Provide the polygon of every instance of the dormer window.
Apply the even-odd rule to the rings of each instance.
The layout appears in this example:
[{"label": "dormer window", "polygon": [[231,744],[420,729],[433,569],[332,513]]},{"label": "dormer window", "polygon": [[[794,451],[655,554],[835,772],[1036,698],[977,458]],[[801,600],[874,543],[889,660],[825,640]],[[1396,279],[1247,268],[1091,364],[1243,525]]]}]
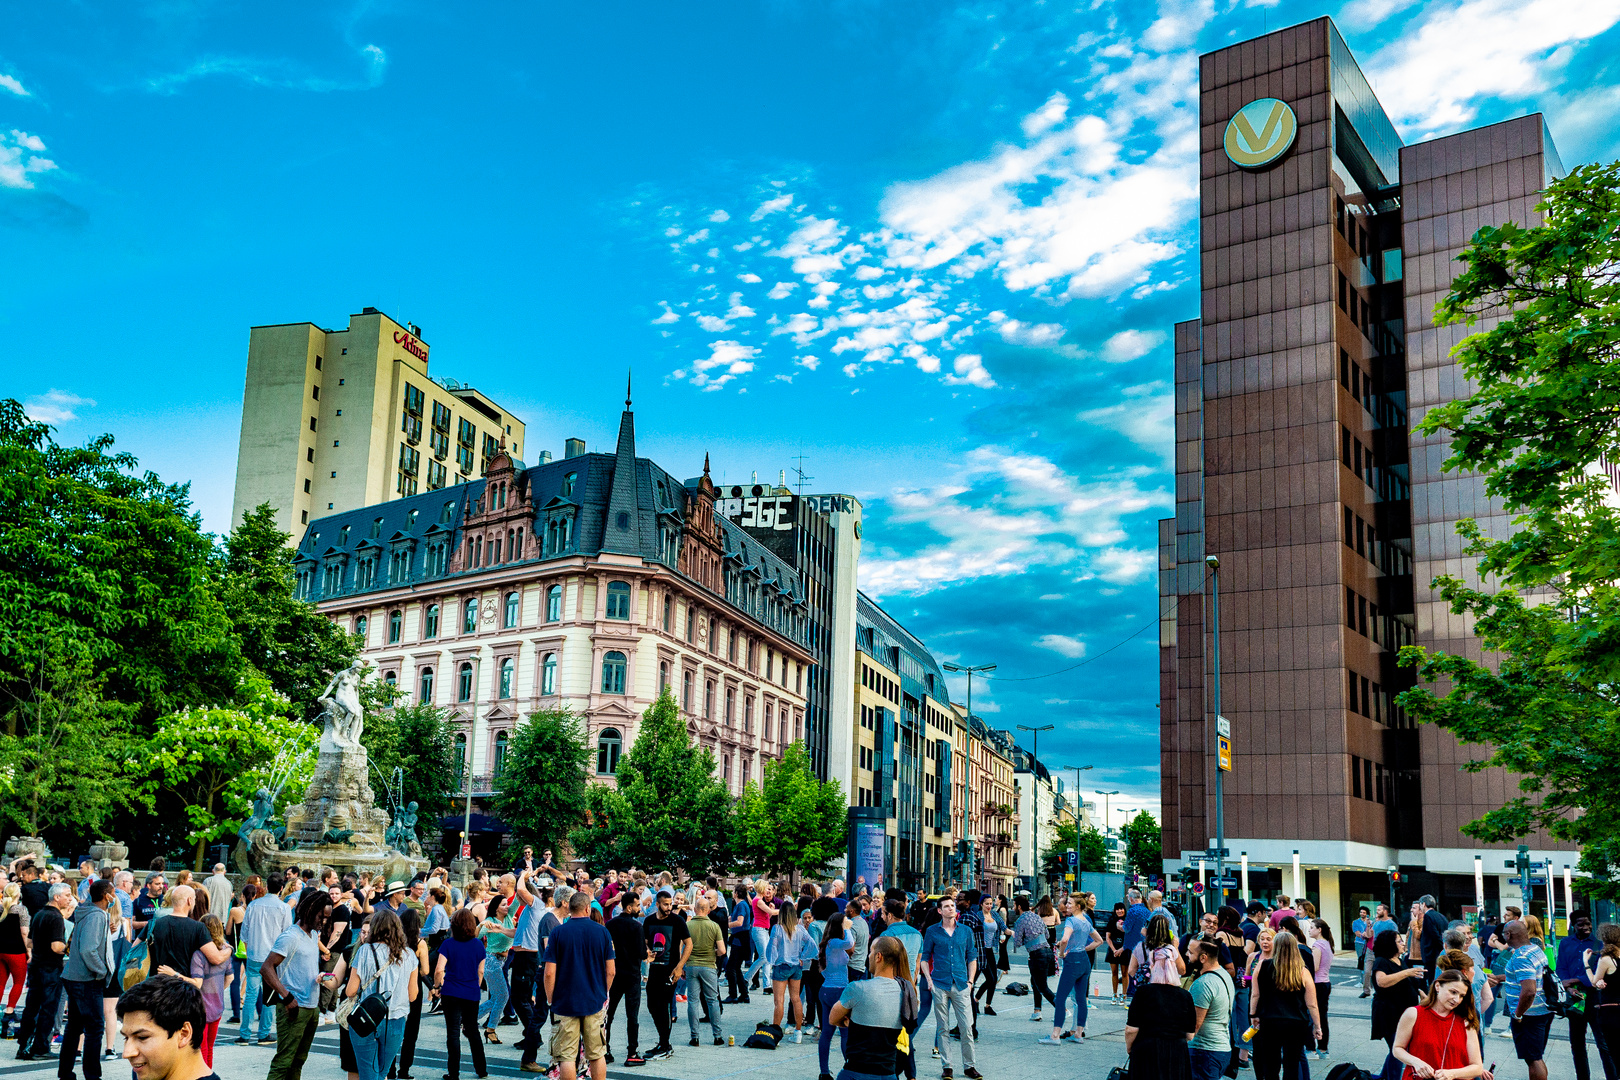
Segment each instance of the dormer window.
[{"label": "dormer window", "polygon": [[413,509],[407,512],[405,523],[405,529],[410,530],[414,529],[420,511]]},{"label": "dormer window", "polygon": [[571,472],[564,476],[560,494],[566,497],[574,495],[578,474]]},{"label": "dormer window", "polygon": [[340,528],[337,544],[338,547],[346,546],[351,526],[345,525]]},{"label": "dormer window", "polygon": [[453,523],[456,503],[452,501],[444,503],[439,519],[439,523],[447,525]]},{"label": "dormer window", "polygon": [[383,518],[379,517],[373,520],[369,534],[370,538],[376,538],[380,537],[383,523]]}]

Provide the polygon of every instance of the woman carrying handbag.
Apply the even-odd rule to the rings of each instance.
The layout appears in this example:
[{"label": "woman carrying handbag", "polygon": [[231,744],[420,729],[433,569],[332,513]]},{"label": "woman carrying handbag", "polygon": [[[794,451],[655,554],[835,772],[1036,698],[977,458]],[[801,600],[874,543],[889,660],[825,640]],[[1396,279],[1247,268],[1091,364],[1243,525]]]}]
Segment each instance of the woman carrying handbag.
[{"label": "woman carrying handbag", "polygon": [[346,1011],[340,1006],[340,1022],[347,1026],[360,1080],[384,1080],[400,1049],[413,1002],[418,1001],[420,959],[408,944],[398,916],[386,907],[379,907],[369,916],[367,942],[356,949],[345,997],[354,1002]]}]

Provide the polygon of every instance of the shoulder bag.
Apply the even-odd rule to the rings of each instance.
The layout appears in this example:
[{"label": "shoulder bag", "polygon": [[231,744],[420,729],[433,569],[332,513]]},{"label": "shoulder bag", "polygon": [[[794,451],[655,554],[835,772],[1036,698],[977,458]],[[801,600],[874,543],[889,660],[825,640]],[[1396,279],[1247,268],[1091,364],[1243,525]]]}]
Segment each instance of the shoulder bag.
[{"label": "shoulder bag", "polygon": [[363,1038],[371,1036],[388,1017],[390,996],[374,992],[385,966],[376,951],[379,946],[371,944],[371,954],[377,966],[375,973],[355,997],[345,997],[339,1004],[336,1017],[339,1025],[349,1030],[351,1035]]}]

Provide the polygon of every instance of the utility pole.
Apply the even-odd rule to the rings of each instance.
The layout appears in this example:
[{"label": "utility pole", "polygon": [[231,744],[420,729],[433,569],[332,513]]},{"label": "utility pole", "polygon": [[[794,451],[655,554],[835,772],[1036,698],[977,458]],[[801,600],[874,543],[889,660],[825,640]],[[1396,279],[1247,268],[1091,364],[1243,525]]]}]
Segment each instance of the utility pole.
[{"label": "utility pole", "polygon": [[[1094,793],[1104,795],[1105,799],[1104,835],[1105,843],[1110,839],[1112,833],[1110,795],[1122,793],[1118,790],[1108,791],[1094,790]],[[1123,867],[1123,854],[1120,862]]]},{"label": "utility pole", "polygon": [[[1218,730],[1226,723],[1221,715],[1219,588],[1218,584],[1219,558],[1210,554],[1205,560],[1209,570],[1212,587],[1212,616],[1213,706],[1217,727],[1217,741],[1230,738],[1226,732]],[[1224,862],[1225,852],[1224,835],[1223,765],[1218,746],[1215,773],[1215,847],[1217,908],[1225,905]],[[1207,723],[1205,733],[1205,751],[1207,756],[1209,739]]]},{"label": "utility pole", "polygon": [[[944,670],[954,673],[965,673],[967,677],[967,724],[969,732],[969,743],[967,751],[968,774],[964,779],[964,788],[967,804],[963,808],[964,827],[969,828],[971,802],[973,798],[972,772],[973,764],[971,745],[973,719],[972,704],[972,684],[974,674],[986,674],[995,670],[997,665],[993,664],[973,666],[950,663],[943,663]],[[976,868],[971,865],[974,860],[970,857],[968,871],[968,886],[977,887]],[[970,845],[970,852],[975,849]]]},{"label": "utility pole", "polygon": [[1033,805],[1031,809],[1032,863],[1032,875],[1035,881],[1035,899],[1040,897],[1040,881],[1038,827],[1039,823],[1039,779],[1038,738],[1040,732],[1054,729],[1056,725],[1048,724],[1040,726],[1017,725],[1018,729],[1033,732],[1033,748],[1031,752],[1035,768],[1031,770],[1032,782],[1031,789]]}]

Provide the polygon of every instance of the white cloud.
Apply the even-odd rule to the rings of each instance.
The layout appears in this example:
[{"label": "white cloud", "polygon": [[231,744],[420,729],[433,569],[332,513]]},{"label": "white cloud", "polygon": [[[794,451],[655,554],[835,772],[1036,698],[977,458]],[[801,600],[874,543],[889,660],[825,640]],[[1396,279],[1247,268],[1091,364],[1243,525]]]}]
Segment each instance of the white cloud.
[{"label": "white cloud", "polygon": [[751,372],[754,368],[753,358],[760,352],[757,348],[743,345],[736,341],[723,340],[712,343],[710,356],[693,364],[692,384],[708,391],[718,390],[738,376]]},{"label": "white cloud", "polygon": [[1003,339],[1009,343],[1036,347],[1054,345],[1064,336],[1065,328],[1061,324],[1051,323],[1027,323],[1014,319],[1008,319],[1000,322],[997,329]]},{"label": "white cloud", "polygon": [[1528,98],[1547,88],[1550,80],[1568,64],[1582,43],[1600,35],[1620,21],[1620,0],[1458,0],[1428,7],[1391,42],[1364,65],[1376,93],[1408,141],[1464,127],[1474,120],[1481,98]]},{"label": "white cloud", "polygon": [[1071,636],[1058,634],[1046,634],[1037,639],[1035,643],[1038,647],[1049,649],[1069,658],[1079,658],[1084,656],[1086,652],[1086,646],[1084,642]]},{"label": "white cloud", "polygon": [[1023,119],[1021,126],[1026,136],[1034,137],[1063,122],[1066,117],[1070,99],[1061,92],[1054,92],[1040,109],[1030,114]]},{"label": "white cloud", "polygon": [[696,318],[699,325],[704,331],[710,333],[723,332],[732,328],[732,324],[721,317],[710,315],[698,315]]},{"label": "white cloud", "polygon": [[53,160],[40,156],[46,149],[44,142],[37,136],[13,128],[8,135],[0,132],[0,186],[22,189],[34,188],[32,176],[59,168]]},{"label": "white cloud", "polygon": [[81,407],[95,407],[97,401],[53,388],[45,394],[29,398],[23,404],[24,410],[31,421],[57,425],[77,419],[78,415],[75,410]]},{"label": "white cloud", "polygon": [[750,217],[750,221],[759,221],[771,214],[785,210],[792,205],[793,199],[792,194],[785,194],[762,202]]},{"label": "white cloud", "polygon": [[1128,329],[1112,335],[1105,344],[1102,353],[1102,359],[1112,363],[1126,362],[1144,356],[1163,341],[1165,336],[1162,331],[1142,331],[1134,329]]},{"label": "white cloud", "polygon": [[729,301],[730,305],[726,315],[727,320],[749,318],[755,317],[756,313],[753,309],[741,303],[741,292],[735,292],[730,295]]},{"label": "white cloud", "polygon": [[745,283],[754,284],[760,283],[762,280],[757,274],[751,273],[745,273],[737,275],[739,280]]},{"label": "white cloud", "polygon": [[969,384],[988,389],[997,385],[983,365],[981,356],[974,354],[963,354],[956,358],[953,365],[955,374],[946,376],[944,381],[951,385]]},{"label": "white cloud", "polygon": [[768,298],[778,300],[783,299],[790,295],[792,291],[798,287],[798,283],[794,282],[777,282],[767,294]]},{"label": "white cloud", "polygon": [[1214,0],[1162,0],[1159,6],[1160,16],[1143,34],[1142,43],[1153,50],[1161,52],[1193,46],[1199,32],[1214,14]]},{"label": "white cloud", "polygon": [[1077,417],[1080,421],[1118,432],[1145,449],[1164,455],[1166,469],[1172,467],[1175,432],[1173,387],[1163,380],[1124,388],[1121,402],[1080,412]]},{"label": "white cloud", "polygon": [[669,324],[677,322],[680,317],[671,307],[667,301],[659,301],[658,304],[663,309],[663,313],[651,321],[653,325]]},{"label": "white cloud", "polygon": [[9,75],[0,74],[0,88],[10,92],[19,96],[31,96],[18,79]]},{"label": "white cloud", "polygon": [[717,209],[708,216],[708,221],[716,223],[723,223],[730,220],[730,216],[728,212],[722,209]]},{"label": "white cloud", "polygon": [[1392,16],[1401,13],[1421,0],[1353,0],[1342,8],[1338,15],[1339,21],[1348,26],[1367,28],[1373,27]]},{"label": "white cloud", "polygon": [[388,60],[385,50],[374,44],[365,44],[358,51],[364,70],[363,79],[339,78],[311,74],[288,60],[218,56],[204,57],[182,71],[150,77],[143,83],[146,90],[161,94],[173,94],[192,81],[215,77],[236,78],[251,85],[319,92],[348,91],[374,88],[381,85],[386,75]]},{"label": "white cloud", "polygon": [[856,267],[855,276],[858,280],[874,280],[880,278],[884,275],[885,271],[880,267],[867,264]]},{"label": "white cloud", "polygon": [[820,365],[820,360],[813,355],[799,357],[794,363],[805,368],[811,371],[815,371]]}]

